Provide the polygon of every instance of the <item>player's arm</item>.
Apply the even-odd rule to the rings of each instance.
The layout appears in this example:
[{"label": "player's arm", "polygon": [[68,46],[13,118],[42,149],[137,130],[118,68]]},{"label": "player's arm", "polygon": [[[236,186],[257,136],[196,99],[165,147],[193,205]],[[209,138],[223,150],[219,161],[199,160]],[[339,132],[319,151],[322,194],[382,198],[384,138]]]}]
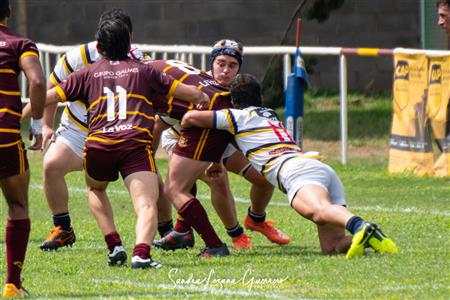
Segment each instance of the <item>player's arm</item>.
[{"label": "player's arm", "polygon": [[198,105],[198,108],[205,109],[209,106],[210,100],[208,96],[208,95],[201,91],[196,87],[194,86],[188,85],[178,82],[175,87],[173,94],[174,97],[183,100],[187,101],[194,104]]},{"label": "player's arm", "polygon": [[46,105],[49,105],[56,104],[59,102],[64,102],[67,100],[65,95],[64,93],[59,86],[57,86],[47,91],[46,98]]},{"label": "player's arm", "polygon": [[193,111],[188,111],[183,117],[181,122],[181,126],[184,128],[194,127],[205,128],[214,128],[214,111],[203,111],[191,110]]},{"label": "player's arm", "polygon": [[29,84],[30,106],[31,114],[34,119],[41,119],[43,113],[45,102],[45,80],[43,72],[38,56],[34,55],[26,55],[20,59],[20,67],[23,71],[27,79]]},{"label": "player's arm", "polygon": [[[21,121],[27,121],[32,115],[32,111],[31,102],[28,102],[23,108],[21,117]],[[47,110],[50,112],[54,111],[53,112],[53,116],[56,109],[57,105],[53,104],[54,108],[50,108],[46,101],[46,99],[45,99],[43,115],[44,121],[45,123],[45,117],[47,113],[48,115]],[[51,89],[51,88],[55,87],[55,84],[49,79],[47,82],[47,90]]]}]

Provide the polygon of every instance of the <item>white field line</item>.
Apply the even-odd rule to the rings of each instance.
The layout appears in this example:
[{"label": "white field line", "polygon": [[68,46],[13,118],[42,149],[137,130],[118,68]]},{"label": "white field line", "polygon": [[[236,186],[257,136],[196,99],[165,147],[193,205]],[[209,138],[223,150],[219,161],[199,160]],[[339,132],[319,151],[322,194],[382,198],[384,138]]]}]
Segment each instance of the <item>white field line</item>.
[{"label": "white field line", "polygon": [[[386,207],[377,205],[375,206],[351,206],[350,208],[355,210],[366,211],[371,211],[397,213],[429,214],[434,215],[450,216],[450,211],[430,210],[425,210],[413,207],[408,207],[404,208],[400,207]],[[124,188],[125,189],[113,189],[111,188],[107,191],[112,194],[124,194],[128,195],[128,191]],[[285,202],[277,202],[272,200],[269,205],[273,206],[288,207],[289,204],[286,198]],[[86,189],[77,187],[69,187],[69,192],[82,193],[86,193]],[[250,203],[250,200],[248,198],[238,197],[234,197],[236,203]],[[34,190],[43,190],[43,186],[38,184],[30,184],[30,188]],[[199,198],[208,198],[211,196],[207,194],[198,194]]]},{"label": "white field line", "polygon": [[144,288],[155,288],[165,290],[179,291],[180,290],[197,293],[213,295],[225,296],[229,296],[260,297],[272,299],[293,299],[286,296],[278,294],[267,292],[261,292],[251,291],[239,289],[234,290],[223,288],[206,287],[202,287],[197,285],[179,285],[174,286],[174,284],[157,284],[137,282],[128,280],[123,281],[119,280],[97,279],[93,278],[92,281],[96,283],[119,284],[123,285],[134,286]]}]

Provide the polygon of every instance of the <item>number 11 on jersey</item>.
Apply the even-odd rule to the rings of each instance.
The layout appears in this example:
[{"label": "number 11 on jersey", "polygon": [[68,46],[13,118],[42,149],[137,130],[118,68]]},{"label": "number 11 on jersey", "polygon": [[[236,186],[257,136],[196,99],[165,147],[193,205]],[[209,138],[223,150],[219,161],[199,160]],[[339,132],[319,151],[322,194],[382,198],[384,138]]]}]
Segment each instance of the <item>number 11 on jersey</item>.
[{"label": "number 11 on jersey", "polygon": [[[127,91],[123,88],[121,86],[117,86],[116,85],[115,90],[118,94],[118,107],[119,113],[118,111],[119,119],[125,120],[126,118],[126,113],[127,109],[126,105],[127,99]],[[115,98],[116,98],[113,91],[107,87],[103,87],[103,91],[106,95],[107,101],[107,121],[113,121],[115,118]]]}]

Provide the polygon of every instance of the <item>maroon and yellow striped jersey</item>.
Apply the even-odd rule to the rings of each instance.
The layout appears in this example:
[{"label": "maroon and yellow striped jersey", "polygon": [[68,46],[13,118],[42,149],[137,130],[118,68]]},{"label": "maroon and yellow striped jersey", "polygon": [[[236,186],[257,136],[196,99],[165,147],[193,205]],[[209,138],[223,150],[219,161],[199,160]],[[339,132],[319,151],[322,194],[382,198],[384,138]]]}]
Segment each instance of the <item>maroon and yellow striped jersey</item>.
[{"label": "maroon and yellow striped jersey", "polygon": [[[208,95],[211,102],[210,109],[221,109],[231,107],[231,103],[229,100],[229,93],[227,89],[219,84],[209,75],[184,62],[175,60],[155,60],[147,62],[155,68],[170,75],[177,80],[185,84],[195,86],[200,90]],[[177,120],[181,120],[184,114],[189,110],[193,109],[194,105],[182,100],[170,96],[167,101],[158,101],[158,103],[155,107],[155,111],[159,113],[170,117]]]},{"label": "maroon and yellow striped jersey", "polygon": [[56,91],[62,100],[75,101],[79,98],[87,106],[89,132],[85,142],[85,147],[107,150],[121,150],[134,148],[143,144],[151,144],[154,121],[154,106],[164,106],[174,91],[178,82],[165,73],[156,69],[150,64],[129,59],[118,61],[111,61],[104,59],[73,73],[61,85],[56,87]]},{"label": "maroon and yellow striped jersey", "polygon": [[20,138],[20,119],[22,111],[22,106],[18,80],[19,75],[21,70],[20,65],[20,60],[24,57],[30,55],[38,56],[38,50],[35,44],[29,39],[21,36],[4,26],[0,24],[0,147],[5,147],[13,145],[19,142]]}]

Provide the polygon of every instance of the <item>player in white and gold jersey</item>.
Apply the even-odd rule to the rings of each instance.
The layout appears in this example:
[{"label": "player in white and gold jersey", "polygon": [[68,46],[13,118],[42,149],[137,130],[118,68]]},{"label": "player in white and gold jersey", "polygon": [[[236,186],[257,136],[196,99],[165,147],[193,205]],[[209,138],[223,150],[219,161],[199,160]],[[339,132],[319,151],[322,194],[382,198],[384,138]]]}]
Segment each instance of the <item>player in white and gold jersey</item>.
[{"label": "player in white and gold jersey", "polygon": [[[302,153],[271,109],[261,107],[260,87],[254,76],[243,74],[236,77],[230,88],[233,107],[240,109],[226,109],[218,111],[191,111],[184,116],[181,124],[183,128],[192,126],[225,130],[233,134],[237,145],[250,161],[255,169],[259,171],[270,182],[286,194],[292,207],[301,215],[317,224],[321,248],[323,253],[329,254],[336,253],[345,253],[348,258],[364,255],[364,247],[369,246],[381,253],[398,253],[397,248],[393,241],[385,236],[376,224],[363,221],[361,217],[353,215],[346,207],[343,186],[340,180],[332,168],[320,161]],[[345,236],[345,229],[349,230],[353,237]]]}]

